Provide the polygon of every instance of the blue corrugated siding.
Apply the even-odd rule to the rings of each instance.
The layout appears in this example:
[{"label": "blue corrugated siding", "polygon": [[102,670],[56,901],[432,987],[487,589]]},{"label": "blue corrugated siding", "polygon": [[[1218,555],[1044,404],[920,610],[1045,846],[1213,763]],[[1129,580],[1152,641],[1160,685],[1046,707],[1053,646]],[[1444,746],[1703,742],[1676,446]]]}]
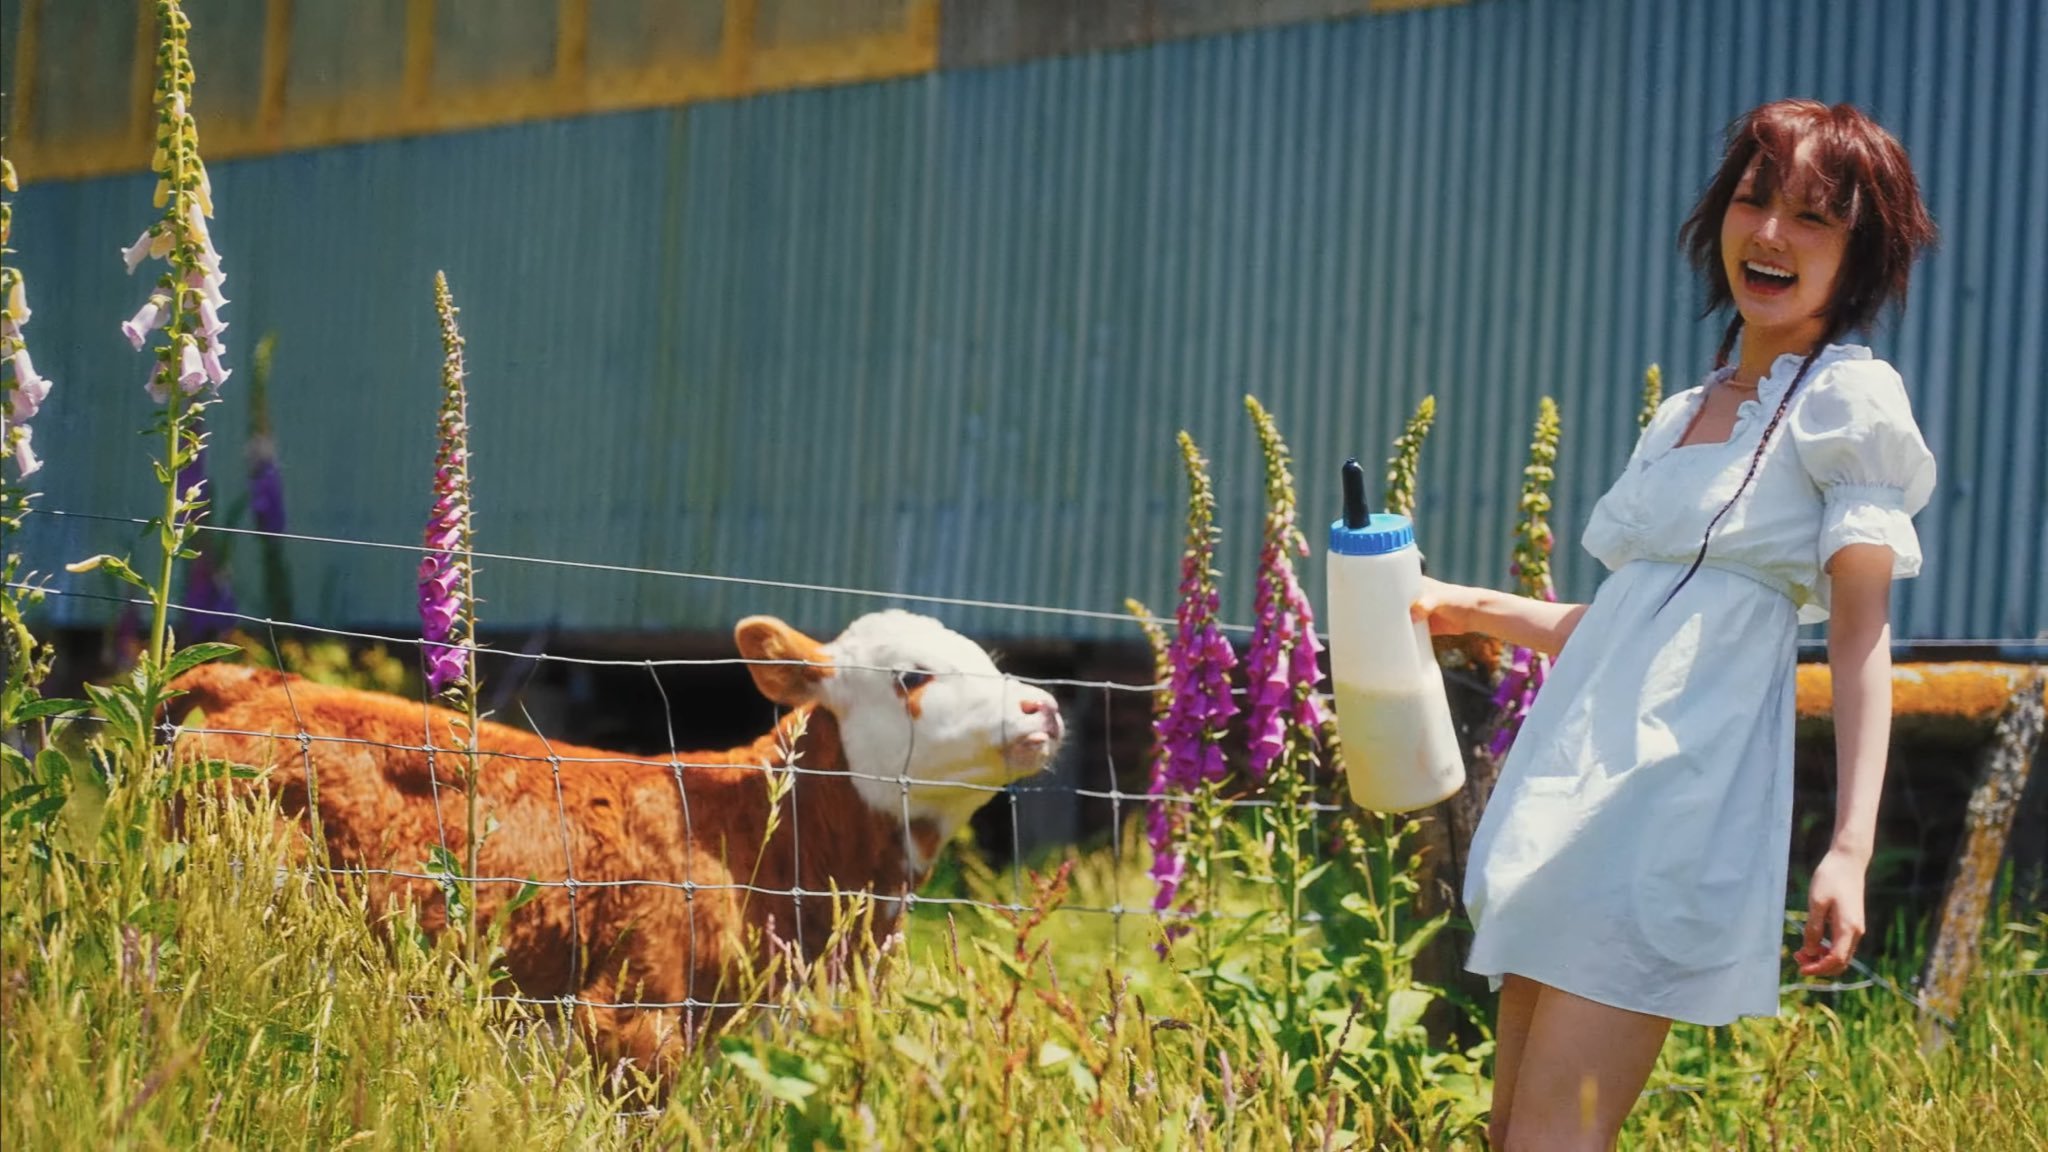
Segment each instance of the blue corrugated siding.
[{"label": "blue corrugated siding", "polygon": [[[1261,479],[1241,396],[1262,396],[1294,446],[1307,522],[1327,519],[1344,455],[1379,461],[1415,399],[1436,392],[1442,414],[1424,464],[1421,527],[1434,564],[1452,579],[1503,582],[1525,439],[1540,394],[1559,398],[1566,428],[1556,516],[1565,591],[1584,596],[1598,574],[1576,546],[1578,526],[1632,444],[1641,369],[1653,360],[1682,388],[1712,352],[1672,238],[1730,117],[1758,100],[1795,91],[1865,104],[1912,148],[1944,241],[1920,269],[1905,321],[1874,341],[1902,370],[1945,470],[1935,506],[1920,519],[1929,571],[1899,595],[1901,636],[2027,637],[2048,623],[2044,316],[2048,316],[2048,79],[2048,20],[2030,0],[1743,3],[1494,1],[871,85],[352,147],[215,167],[237,365],[260,332],[279,332],[274,411],[296,531],[393,542],[416,540],[431,461],[437,354],[428,283],[447,268],[469,337],[481,545],[494,551],[787,581],[1112,611],[1131,593],[1169,607],[1182,528],[1174,430],[1189,428],[1215,462],[1232,615],[1246,615]],[[38,427],[50,509],[147,516],[147,472],[127,431],[146,422],[142,363],[114,330],[141,297],[112,254],[149,220],[147,181],[127,177],[25,189],[16,238],[38,313],[29,333],[40,367],[60,385]],[[724,628],[747,611],[775,611],[827,630],[873,600],[492,562],[481,577],[490,620],[594,629]],[[413,562],[405,553],[297,545],[302,617],[319,623],[407,624]],[[39,518],[26,545],[44,570],[127,537],[129,530]],[[955,606],[941,614],[978,633],[1100,635],[1116,624]],[[224,505],[239,499],[240,379],[217,412]],[[62,619],[103,619],[95,604],[53,604]]]}]

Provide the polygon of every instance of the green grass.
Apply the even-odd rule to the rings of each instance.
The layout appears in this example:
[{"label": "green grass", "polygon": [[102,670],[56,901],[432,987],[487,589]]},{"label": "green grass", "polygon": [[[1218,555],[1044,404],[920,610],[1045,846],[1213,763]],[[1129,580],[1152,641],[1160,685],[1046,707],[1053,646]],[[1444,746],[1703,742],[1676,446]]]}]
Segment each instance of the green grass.
[{"label": "green grass", "polygon": [[[137,857],[55,867],[35,860],[36,836],[7,831],[0,967],[5,1103],[0,1145],[10,1148],[536,1148],[689,1147],[1194,1148],[1479,1148],[1477,1056],[1420,1061],[1386,1003],[1305,1023],[1324,1047],[1290,1045],[1272,988],[1244,990],[1275,970],[1259,958],[1277,944],[1262,920],[1202,962],[1184,939],[1171,963],[1158,958],[1141,859],[1115,871],[1105,850],[1074,855],[1067,904],[1139,910],[1118,920],[1061,910],[1036,923],[973,905],[923,904],[888,957],[866,956],[839,986],[793,996],[802,1013],[764,1013],[684,1071],[663,1107],[613,1091],[553,1026],[471,996],[456,949],[419,943],[402,916],[383,934],[344,889],[305,877],[268,819],[208,806],[194,813],[183,839],[144,834]],[[1624,1143],[1635,1148],[2036,1148],[2048,1133],[2048,979],[1984,978],[1974,984],[1950,1044],[1923,1056],[1912,1008],[1885,990],[1789,999],[1782,1019],[1676,1032]],[[1058,895],[1022,875],[957,864],[928,893],[1027,905]],[[2004,928],[1987,942],[1984,972],[2040,968],[2046,946],[2038,923]],[[1235,912],[1257,911],[1259,887],[1239,884],[1222,901]]]}]

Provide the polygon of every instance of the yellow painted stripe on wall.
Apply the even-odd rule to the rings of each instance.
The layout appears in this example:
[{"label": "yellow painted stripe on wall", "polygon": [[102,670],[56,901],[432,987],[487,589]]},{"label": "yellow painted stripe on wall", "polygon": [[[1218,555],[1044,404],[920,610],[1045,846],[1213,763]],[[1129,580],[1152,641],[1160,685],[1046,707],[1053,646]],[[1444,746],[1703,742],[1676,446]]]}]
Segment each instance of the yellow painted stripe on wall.
[{"label": "yellow painted stripe on wall", "polygon": [[[724,34],[717,56],[672,55],[635,67],[591,68],[588,49],[591,0],[558,0],[554,71],[547,79],[438,88],[434,82],[435,0],[407,0],[403,80],[392,88],[319,102],[290,103],[291,0],[267,0],[261,107],[252,115],[208,117],[206,77],[201,74],[195,98],[206,156],[215,160],[407,136],[468,130],[505,124],[742,97],[776,91],[894,78],[933,71],[938,63],[939,0],[904,0],[901,27],[807,43],[757,43],[758,0],[725,0]],[[9,148],[22,181],[61,180],[143,170],[147,164],[152,123],[147,111],[153,76],[139,65],[132,76],[127,124],[113,134],[90,139],[40,139],[35,132],[35,90],[24,82],[9,108]],[[53,47],[36,33],[43,6],[77,0],[20,0],[25,4],[16,75],[25,81],[36,75],[37,56]],[[153,60],[152,5],[137,3],[138,58]]]}]

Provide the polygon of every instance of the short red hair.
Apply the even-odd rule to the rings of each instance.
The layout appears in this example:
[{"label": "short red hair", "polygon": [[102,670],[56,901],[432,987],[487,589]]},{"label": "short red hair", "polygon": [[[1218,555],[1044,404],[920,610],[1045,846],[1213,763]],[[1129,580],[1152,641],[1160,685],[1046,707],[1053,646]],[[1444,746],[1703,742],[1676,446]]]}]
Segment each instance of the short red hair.
[{"label": "short red hair", "polygon": [[[1829,339],[1871,326],[1887,303],[1903,309],[1911,267],[1921,250],[1934,243],[1936,228],[1924,206],[1908,156],[1896,139],[1860,110],[1844,102],[1831,107],[1811,99],[1787,99],[1761,105],[1738,118],[1728,127],[1726,152],[1716,173],[1679,231],[1679,245],[1705,279],[1708,292],[1707,315],[1732,305],[1733,298],[1722,259],[1720,236],[1722,219],[1741,179],[1753,160],[1759,160],[1756,191],[1766,198],[1783,183],[1803,192],[1849,226],[1849,239],[1834,291],[1826,307]],[[1796,154],[1810,143],[1806,157]]]}]

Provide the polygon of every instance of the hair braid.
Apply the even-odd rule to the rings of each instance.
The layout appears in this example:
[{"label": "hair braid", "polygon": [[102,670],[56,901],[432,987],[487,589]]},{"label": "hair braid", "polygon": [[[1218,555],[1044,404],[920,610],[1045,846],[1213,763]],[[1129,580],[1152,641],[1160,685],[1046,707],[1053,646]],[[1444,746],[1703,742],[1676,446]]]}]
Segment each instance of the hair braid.
[{"label": "hair braid", "polygon": [[1738,311],[1729,321],[1717,350],[1713,363],[1716,371],[1726,365],[1745,323]]},{"label": "hair braid", "polygon": [[[1784,417],[1797,390],[1826,347],[1831,337],[1831,333],[1822,339],[1805,359],[1782,397],[1749,462],[1748,468],[1736,491],[1710,521],[1705,531],[1697,554],[1680,580],[1659,604],[1657,612],[1661,612],[1685,586],[1702,565],[1707,555],[1712,532],[1721,520],[1732,508],[1754,478],[1772,436]],[[1723,365],[1741,324],[1739,316],[1730,325],[1717,360]]]}]

